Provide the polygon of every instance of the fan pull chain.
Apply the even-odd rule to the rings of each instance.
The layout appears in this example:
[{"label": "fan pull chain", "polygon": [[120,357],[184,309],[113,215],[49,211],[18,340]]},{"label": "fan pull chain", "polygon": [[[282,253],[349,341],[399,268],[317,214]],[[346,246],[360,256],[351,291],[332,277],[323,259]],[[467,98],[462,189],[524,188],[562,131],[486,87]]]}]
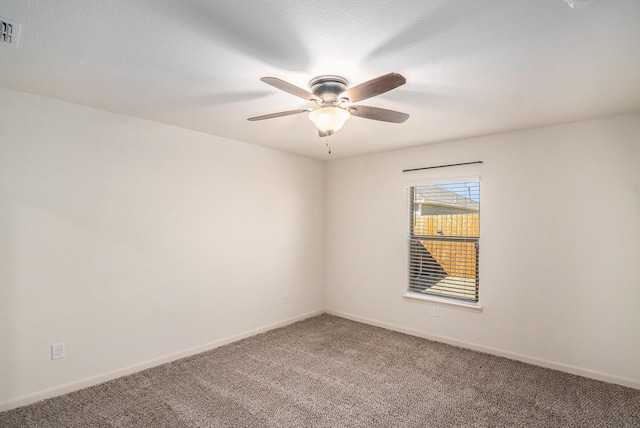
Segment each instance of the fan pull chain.
[{"label": "fan pull chain", "polygon": [[328,150],[328,153],[331,154],[331,148],[329,144],[329,138],[327,138],[326,141],[326,146]]}]

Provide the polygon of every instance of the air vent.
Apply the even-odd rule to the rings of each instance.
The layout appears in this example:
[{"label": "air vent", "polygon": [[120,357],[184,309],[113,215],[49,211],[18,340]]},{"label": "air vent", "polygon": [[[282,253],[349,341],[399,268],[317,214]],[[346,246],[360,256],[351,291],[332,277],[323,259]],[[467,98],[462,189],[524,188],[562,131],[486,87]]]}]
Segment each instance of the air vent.
[{"label": "air vent", "polygon": [[4,18],[0,17],[0,43],[2,43],[17,46],[20,32],[21,24]]}]

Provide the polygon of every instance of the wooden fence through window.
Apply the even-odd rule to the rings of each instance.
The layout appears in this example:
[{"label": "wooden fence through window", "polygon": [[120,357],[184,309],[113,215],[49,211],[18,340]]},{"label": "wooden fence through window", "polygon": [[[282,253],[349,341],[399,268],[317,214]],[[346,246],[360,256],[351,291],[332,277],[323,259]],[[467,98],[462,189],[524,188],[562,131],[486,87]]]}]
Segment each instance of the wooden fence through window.
[{"label": "wooden fence through window", "polygon": [[[425,240],[420,242],[449,276],[475,279],[477,274],[477,247],[476,242],[458,242],[435,240]],[[479,213],[447,214],[440,214],[416,216],[414,224],[414,235],[423,236],[446,237],[458,237],[479,238]]]}]

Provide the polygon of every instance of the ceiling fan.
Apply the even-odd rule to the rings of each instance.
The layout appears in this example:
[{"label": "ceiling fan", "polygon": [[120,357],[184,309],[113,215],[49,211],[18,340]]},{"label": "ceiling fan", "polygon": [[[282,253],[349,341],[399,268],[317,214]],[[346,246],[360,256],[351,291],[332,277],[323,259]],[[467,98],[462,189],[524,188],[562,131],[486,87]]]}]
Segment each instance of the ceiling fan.
[{"label": "ceiling fan", "polygon": [[316,125],[320,137],[329,137],[339,130],[350,116],[355,116],[368,119],[394,123],[402,123],[409,118],[409,114],[381,108],[352,104],[381,94],[396,88],[406,83],[406,79],[398,73],[389,73],[349,88],[349,82],[344,77],[333,75],[324,75],[313,78],[309,83],[310,91],[306,90],[275,77],[262,77],[260,80],[274,87],[311,102],[317,103],[317,107],[285,111],[248,118],[249,121],[256,121],[309,112],[309,118]]}]

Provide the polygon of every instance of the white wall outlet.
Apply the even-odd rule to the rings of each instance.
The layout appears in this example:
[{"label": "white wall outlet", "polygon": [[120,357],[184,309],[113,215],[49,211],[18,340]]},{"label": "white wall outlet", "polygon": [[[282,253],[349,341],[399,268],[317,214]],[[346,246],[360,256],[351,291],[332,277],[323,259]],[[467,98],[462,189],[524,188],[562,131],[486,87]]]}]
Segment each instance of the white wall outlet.
[{"label": "white wall outlet", "polygon": [[440,307],[436,306],[433,309],[433,316],[435,317],[439,317],[440,315]]},{"label": "white wall outlet", "polygon": [[285,294],[283,298],[283,303],[286,304],[284,305],[289,304],[289,295],[287,294]]},{"label": "white wall outlet", "polygon": [[65,357],[64,343],[59,343],[51,345],[51,358],[52,360],[56,360],[61,359]]}]

